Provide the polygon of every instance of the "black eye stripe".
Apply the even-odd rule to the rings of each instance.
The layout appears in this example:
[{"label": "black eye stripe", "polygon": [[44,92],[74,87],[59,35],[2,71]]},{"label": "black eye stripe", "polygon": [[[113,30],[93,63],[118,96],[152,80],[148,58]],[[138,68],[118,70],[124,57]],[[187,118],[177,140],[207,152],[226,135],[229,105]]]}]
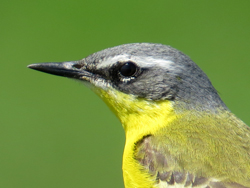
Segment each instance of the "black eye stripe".
[{"label": "black eye stripe", "polygon": [[119,71],[119,72],[122,76],[129,77],[134,76],[138,70],[138,68],[136,64],[130,61],[127,62],[122,65],[121,66],[118,71]]}]

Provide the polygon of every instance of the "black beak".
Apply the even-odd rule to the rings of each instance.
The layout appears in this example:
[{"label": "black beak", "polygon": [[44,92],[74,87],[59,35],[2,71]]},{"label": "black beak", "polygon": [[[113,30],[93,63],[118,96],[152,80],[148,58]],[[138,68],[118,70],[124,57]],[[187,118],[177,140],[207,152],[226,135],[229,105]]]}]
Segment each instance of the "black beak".
[{"label": "black beak", "polygon": [[86,77],[91,77],[92,73],[88,72],[89,71],[84,70],[84,66],[85,67],[82,61],[81,59],[81,61],[77,61],[58,63],[44,63],[34,64],[28,65],[28,69],[29,68],[43,72],[55,75],[66,77],[80,79],[86,79]]}]

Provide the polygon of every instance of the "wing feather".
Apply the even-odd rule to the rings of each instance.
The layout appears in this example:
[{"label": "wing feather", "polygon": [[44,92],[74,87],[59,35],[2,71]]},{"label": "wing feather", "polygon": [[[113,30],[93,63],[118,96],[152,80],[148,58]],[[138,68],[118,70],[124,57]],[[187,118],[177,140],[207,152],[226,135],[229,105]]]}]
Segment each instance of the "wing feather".
[{"label": "wing feather", "polygon": [[143,169],[147,171],[154,178],[156,183],[156,187],[163,188],[168,187],[189,188],[187,187],[208,188],[247,188],[247,187],[235,182],[227,183],[229,182],[224,182],[219,180],[214,177],[209,177],[197,176],[191,172],[185,171],[174,171],[174,165],[176,165],[176,160],[169,154],[171,153],[166,153],[166,150],[162,151],[153,141],[152,143],[153,137],[152,135],[146,136],[135,145],[135,159],[142,165]]}]

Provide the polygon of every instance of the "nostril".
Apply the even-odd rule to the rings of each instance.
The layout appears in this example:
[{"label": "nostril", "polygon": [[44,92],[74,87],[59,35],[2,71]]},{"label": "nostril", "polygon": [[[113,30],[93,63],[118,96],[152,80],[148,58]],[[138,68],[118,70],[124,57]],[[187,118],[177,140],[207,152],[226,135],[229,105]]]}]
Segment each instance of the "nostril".
[{"label": "nostril", "polygon": [[81,64],[74,64],[72,67],[79,69],[80,69],[85,65]]}]

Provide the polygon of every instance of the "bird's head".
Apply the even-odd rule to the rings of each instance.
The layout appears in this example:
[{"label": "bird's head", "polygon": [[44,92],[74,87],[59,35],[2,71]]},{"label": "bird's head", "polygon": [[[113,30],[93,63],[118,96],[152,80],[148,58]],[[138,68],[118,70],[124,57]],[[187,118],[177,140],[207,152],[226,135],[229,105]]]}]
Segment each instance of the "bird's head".
[{"label": "bird's head", "polygon": [[133,44],[127,44],[103,50],[93,54],[81,60],[61,63],[52,63],[30,64],[29,68],[56,75],[77,79],[87,83],[111,108],[124,124],[129,120],[128,115],[135,114],[145,114],[152,116],[163,113],[165,108],[167,113],[173,112],[178,113],[187,110],[209,110],[213,111],[217,108],[226,108],[206,75],[190,58],[181,52],[169,46],[160,44],[144,43],[135,43]]}]

